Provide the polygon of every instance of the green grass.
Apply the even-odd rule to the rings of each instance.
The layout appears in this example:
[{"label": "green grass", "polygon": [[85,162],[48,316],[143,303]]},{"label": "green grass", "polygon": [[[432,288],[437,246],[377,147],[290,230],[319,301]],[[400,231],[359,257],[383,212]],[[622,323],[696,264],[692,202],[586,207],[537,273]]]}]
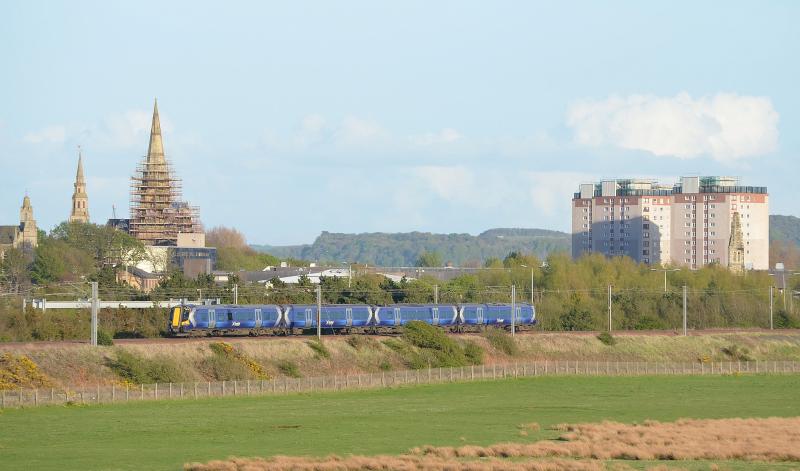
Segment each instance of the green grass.
[{"label": "green grass", "polygon": [[[151,402],[93,406],[50,407],[22,410],[7,410],[0,412],[0,462],[5,469],[180,469],[182,463],[242,456],[400,453],[419,445],[489,444],[506,441],[526,441],[557,436],[546,427],[561,422],[592,422],[607,419],[630,422],[652,419],[800,416],[800,376],[752,376],[662,377],[550,377],[484,382],[420,386],[397,389],[284,396]],[[518,436],[518,423],[538,422],[543,429],[526,437]]]}]

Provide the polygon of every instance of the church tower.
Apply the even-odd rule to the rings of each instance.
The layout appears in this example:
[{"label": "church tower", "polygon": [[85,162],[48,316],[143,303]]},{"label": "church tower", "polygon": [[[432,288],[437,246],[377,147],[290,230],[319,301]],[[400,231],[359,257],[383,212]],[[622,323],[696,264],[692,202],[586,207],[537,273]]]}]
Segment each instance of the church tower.
[{"label": "church tower", "polygon": [[72,208],[69,220],[70,223],[89,223],[88,202],[88,196],[86,192],[86,186],[82,163],[82,154],[79,147],[79,157],[76,178],[74,185],[74,192],[72,198]]},{"label": "church tower", "polygon": [[729,270],[735,273],[743,273],[745,268],[744,257],[744,244],[741,226],[740,216],[738,212],[734,212],[732,216],[731,225],[731,233],[729,241],[729,245],[728,266]]},{"label": "church tower", "polygon": [[23,204],[20,210],[20,227],[22,242],[22,248],[25,249],[35,248],[38,244],[38,231],[35,220],[33,216],[33,209],[31,205],[30,198],[26,195],[23,200]]},{"label": "church tower", "polygon": [[131,216],[129,228],[130,234],[147,245],[176,246],[179,233],[199,233],[203,232],[197,213],[197,209],[182,201],[181,180],[174,176],[172,168],[165,155],[157,103],[155,101],[154,106],[150,138],[147,155],[137,168],[135,175],[131,178]]}]

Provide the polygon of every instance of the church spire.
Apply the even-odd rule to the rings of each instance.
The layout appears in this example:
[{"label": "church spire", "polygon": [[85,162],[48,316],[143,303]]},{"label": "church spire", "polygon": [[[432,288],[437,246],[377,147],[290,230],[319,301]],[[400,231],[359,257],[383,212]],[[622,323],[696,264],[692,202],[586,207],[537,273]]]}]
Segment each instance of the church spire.
[{"label": "church spire", "polygon": [[80,146],[78,146],[79,156],[78,166],[76,176],[76,184],[79,183],[85,183],[83,168],[82,161],[82,152]]},{"label": "church spire", "polygon": [[157,98],[154,104],[154,108],[151,129],[150,139],[147,157],[147,162],[151,163],[164,164],[165,162],[159,115],[158,111]]},{"label": "church spire", "polygon": [[76,179],[74,185],[74,192],[72,198],[72,208],[69,220],[70,223],[89,223],[88,200],[88,196],[86,192],[86,186],[82,162],[82,151],[79,145],[78,149],[79,157],[76,175]]}]

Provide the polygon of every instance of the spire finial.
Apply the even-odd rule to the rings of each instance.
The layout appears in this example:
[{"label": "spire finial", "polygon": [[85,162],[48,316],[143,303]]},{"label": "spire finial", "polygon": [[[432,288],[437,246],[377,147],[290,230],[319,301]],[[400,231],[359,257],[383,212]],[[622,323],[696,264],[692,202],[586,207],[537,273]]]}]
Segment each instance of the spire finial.
[{"label": "spire finial", "polygon": [[154,99],[154,107],[151,130],[150,140],[147,157],[147,161],[153,163],[165,163],[164,156],[164,152],[160,124],[160,119],[158,110],[157,99]]},{"label": "spire finial", "polygon": [[84,181],[84,175],[82,163],[82,150],[81,145],[77,145],[78,150],[79,158],[76,176],[76,183],[83,183]]}]

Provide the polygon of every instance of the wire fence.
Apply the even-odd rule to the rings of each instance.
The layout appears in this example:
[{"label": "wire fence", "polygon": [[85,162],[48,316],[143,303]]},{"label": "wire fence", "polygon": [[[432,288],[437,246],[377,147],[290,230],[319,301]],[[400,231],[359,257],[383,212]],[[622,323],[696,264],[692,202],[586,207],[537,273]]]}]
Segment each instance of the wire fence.
[{"label": "wire fence", "polygon": [[334,391],[388,388],[401,386],[545,376],[635,376],[658,375],[728,375],[751,374],[800,374],[800,361],[740,361],[696,363],[593,361],[546,361],[398,371],[380,373],[258,380],[148,384],[120,386],[108,386],[7,390],[0,392],[0,408],[13,408],[73,404],[101,404],[151,400],[192,400],[221,397],[258,396]]}]

